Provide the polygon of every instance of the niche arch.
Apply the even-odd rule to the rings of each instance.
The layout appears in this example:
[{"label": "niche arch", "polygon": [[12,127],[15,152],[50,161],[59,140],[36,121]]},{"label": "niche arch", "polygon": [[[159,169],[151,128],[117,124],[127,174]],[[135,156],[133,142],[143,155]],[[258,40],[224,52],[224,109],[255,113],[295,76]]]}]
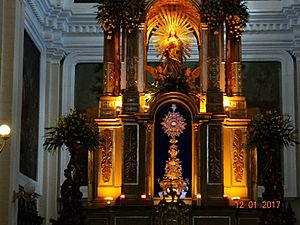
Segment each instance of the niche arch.
[{"label": "niche arch", "polygon": [[176,105],[176,112],[178,111],[184,117],[187,124],[183,132],[178,139],[178,147],[179,151],[178,158],[180,159],[183,173],[183,179],[188,178],[189,180],[188,190],[185,201],[189,202],[196,198],[196,193],[200,192],[198,189],[200,186],[200,180],[198,177],[199,172],[197,168],[199,168],[199,159],[200,147],[198,142],[199,138],[198,125],[199,127],[204,115],[200,115],[197,105],[198,102],[183,93],[175,92],[172,92],[159,95],[151,105],[149,114],[151,115],[152,127],[151,134],[152,132],[151,162],[151,168],[150,173],[151,181],[149,181],[148,191],[154,196],[154,201],[159,198],[158,192],[162,190],[161,189],[157,180],[158,178],[162,179],[165,171],[165,163],[169,156],[168,152],[169,146],[169,137],[164,132],[161,125],[162,119],[169,111],[172,112],[172,104]]}]

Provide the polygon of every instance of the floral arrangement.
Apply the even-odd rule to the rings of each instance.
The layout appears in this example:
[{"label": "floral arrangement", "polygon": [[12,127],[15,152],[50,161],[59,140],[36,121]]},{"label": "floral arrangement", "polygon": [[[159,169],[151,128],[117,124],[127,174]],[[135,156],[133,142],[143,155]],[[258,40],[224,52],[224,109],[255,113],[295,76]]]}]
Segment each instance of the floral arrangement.
[{"label": "floral arrangement", "polygon": [[237,41],[239,41],[242,33],[243,32],[249,17],[248,9],[245,3],[240,0],[222,0],[224,1],[216,0],[203,0],[200,5],[200,9],[202,13],[204,22],[206,22],[214,33],[214,34],[218,34],[218,30],[225,20],[226,24],[229,29],[230,33],[232,33]]},{"label": "floral arrangement", "polygon": [[74,146],[76,144],[80,146],[84,146],[85,148],[91,150],[95,150],[99,148],[100,142],[99,133],[97,125],[94,121],[86,116],[86,114],[77,112],[77,109],[71,109],[69,114],[65,116],[61,116],[58,121],[55,127],[46,128],[45,141],[43,145],[46,150],[53,150],[58,147],[60,147],[64,144],[69,148]]},{"label": "floral arrangement", "polygon": [[124,8],[122,15],[123,13],[122,22],[123,20],[123,25],[126,31],[130,34],[137,29],[140,24],[142,21],[143,15],[144,15],[145,1],[141,0],[124,0],[124,4],[123,8]]},{"label": "floral arrangement", "polygon": [[244,32],[244,29],[248,21],[249,15],[247,5],[239,0],[233,0],[235,1],[229,0],[231,1],[225,1],[224,7],[225,9],[225,21],[227,28],[231,34],[232,34],[236,41],[240,41],[242,33]]},{"label": "floral arrangement", "polygon": [[291,123],[290,116],[282,116],[279,112],[275,111],[267,111],[262,113],[255,116],[251,122],[248,127],[248,138],[247,147],[251,149],[257,148],[270,149],[277,149],[284,145],[284,146],[288,146],[292,144],[298,143],[296,140],[296,134],[295,129]]},{"label": "floral arrangement", "polygon": [[121,17],[120,10],[122,10],[122,4],[120,1],[114,0],[116,1],[110,0],[102,0],[100,4],[97,7],[97,15],[96,17],[100,24],[104,32],[108,34],[106,38],[111,39],[113,32],[119,24],[121,20]]},{"label": "floral arrangement", "polygon": [[119,24],[122,24],[127,32],[129,34],[136,30],[140,24],[144,13],[145,1],[141,0],[142,1],[136,0],[123,0],[125,1],[117,0],[101,0],[99,5],[97,7],[98,9],[96,17],[101,25],[101,28],[108,34],[108,38],[111,38],[112,33]]},{"label": "floral arrangement", "polygon": [[222,24],[223,22],[223,16],[224,14],[223,5],[222,1],[218,0],[203,0],[200,5],[200,9],[202,13],[204,22],[208,24],[210,28],[214,33],[214,34],[218,34],[218,30]]}]

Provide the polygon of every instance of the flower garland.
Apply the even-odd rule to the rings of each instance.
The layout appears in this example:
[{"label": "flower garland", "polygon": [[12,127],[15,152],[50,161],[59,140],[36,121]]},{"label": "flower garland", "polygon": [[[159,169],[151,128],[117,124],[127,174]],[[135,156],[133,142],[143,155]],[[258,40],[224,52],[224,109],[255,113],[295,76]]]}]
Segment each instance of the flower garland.
[{"label": "flower garland", "polygon": [[79,144],[90,150],[95,150],[99,148],[100,142],[99,133],[97,125],[94,121],[86,116],[86,114],[80,113],[75,109],[71,109],[69,114],[65,116],[61,116],[58,121],[55,127],[46,128],[45,141],[43,145],[46,150],[53,150],[58,147],[61,147],[64,143],[67,147],[75,144]]},{"label": "flower garland", "polygon": [[240,41],[242,33],[244,32],[244,29],[248,21],[249,15],[247,5],[239,0],[230,1],[226,0],[224,4],[225,12],[225,20],[226,26],[229,31],[233,36],[234,39],[238,42]]},{"label": "flower garland", "polygon": [[249,125],[247,131],[248,140],[247,145],[249,149],[269,147],[267,148],[272,149],[276,149],[281,148],[282,145],[287,146],[297,143],[296,138],[296,134],[295,129],[291,123],[290,116],[282,116],[279,112],[275,111],[267,111],[262,113],[255,116]]}]

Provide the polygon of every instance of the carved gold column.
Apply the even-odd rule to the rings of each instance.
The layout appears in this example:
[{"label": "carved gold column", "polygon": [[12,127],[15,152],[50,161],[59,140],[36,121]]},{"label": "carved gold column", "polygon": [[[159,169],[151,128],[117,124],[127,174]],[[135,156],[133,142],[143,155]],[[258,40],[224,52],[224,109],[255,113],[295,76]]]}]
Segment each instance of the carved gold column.
[{"label": "carved gold column", "polygon": [[226,51],[225,82],[225,90],[227,98],[230,102],[230,105],[228,113],[231,118],[246,118],[246,100],[242,93],[242,82],[241,59],[241,36],[236,36],[232,33],[227,24],[226,29]]},{"label": "carved gold column", "polygon": [[96,151],[89,153],[89,201],[95,205],[106,206],[106,202],[105,198],[112,198],[111,203],[113,206],[116,200],[121,194],[122,172],[122,146],[117,144],[122,142],[122,127],[120,121],[117,117],[116,119],[96,119],[99,129],[101,144],[98,151]]},{"label": "carved gold column", "polygon": [[192,157],[194,161],[193,163],[192,176],[193,181],[192,182],[193,185],[192,190],[192,194],[193,200],[196,200],[197,196],[197,194],[199,194],[201,193],[200,188],[201,188],[200,183],[200,174],[201,174],[199,170],[200,166],[200,163],[199,165],[201,155],[200,152],[200,141],[199,136],[200,138],[199,130],[199,126],[202,125],[198,122],[194,122],[196,123],[193,123],[193,146]]},{"label": "carved gold column", "polygon": [[145,93],[146,91],[146,86],[147,80],[145,76],[144,65],[144,54],[145,56],[144,49],[145,51],[144,46],[145,36],[144,38],[145,30],[145,24],[143,23],[139,26],[138,33],[138,45],[139,43],[138,50],[138,74],[137,78],[138,82],[138,91],[141,92]]},{"label": "carved gold column", "polygon": [[99,105],[99,118],[108,118],[115,117],[119,112],[116,111],[116,102],[120,100],[120,78],[121,74],[120,61],[120,28],[118,25],[113,32],[113,34],[109,34],[105,33],[104,36],[104,56],[103,79],[103,94],[100,98]]},{"label": "carved gold column", "polygon": [[206,163],[206,167],[204,171],[206,171],[206,178],[201,187],[203,194],[203,205],[224,205],[224,201],[223,196],[224,192],[223,173],[223,142],[222,135],[223,129],[222,125],[223,119],[222,115],[224,111],[223,106],[223,94],[220,88],[220,77],[223,48],[222,39],[223,34],[221,25],[218,29],[214,30],[210,27],[208,27],[207,36],[207,83],[206,106],[206,111],[212,113],[213,117],[207,125],[206,137],[208,142],[205,150],[206,152],[200,156],[206,158],[201,159],[201,163]]},{"label": "carved gold column", "polygon": [[123,114],[131,114],[135,113],[139,111],[139,94],[137,88],[138,65],[138,32],[135,28],[131,33],[127,33],[126,40],[126,89],[123,96]]},{"label": "carved gold column", "polygon": [[106,95],[111,95],[118,96],[120,91],[120,36],[120,28],[118,27],[114,30],[113,35],[109,35],[105,33],[104,42],[104,59],[103,80],[103,94]]},{"label": "carved gold column", "polygon": [[153,123],[151,122],[145,122],[146,132],[146,147],[145,168],[146,166],[145,175],[145,179],[146,193],[148,193],[148,196],[152,196],[154,191],[153,177],[154,175],[152,169],[153,160],[152,153],[152,149],[153,145],[152,141],[153,141],[152,135],[153,127]]},{"label": "carved gold column", "polygon": [[242,91],[242,87],[241,66],[241,41],[231,34],[230,30],[227,27],[226,32],[226,72],[225,70],[226,76],[226,84],[225,89],[227,96],[240,95],[241,95]]},{"label": "carved gold column", "polygon": [[207,63],[207,57],[208,57],[207,53],[208,49],[208,29],[207,24],[202,24],[202,28],[201,37],[202,37],[201,49],[199,52],[199,61],[200,66],[202,69],[202,75],[200,78],[200,92],[202,93],[206,93],[208,86],[207,84],[208,80],[207,75],[208,77],[207,66],[208,68],[206,61]]},{"label": "carved gold column", "polygon": [[[229,118],[224,121],[224,130],[223,128],[224,138],[224,192],[230,200],[234,197],[240,197],[240,199],[248,199],[254,196],[252,188],[253,188],[252,180],[254,179],[255,175],[255,168],[255,164],[254,160],[249,151],[245,149],[246,138],[245,134],[249,120],[245,119],[229,119]],[[231,201],[232,205],[235,204]]]},{"label": "carved gold column", "polygon": [[223,32],[221,27],[218,32],[214,32],[209,28],[208,32],[207,53],[207,97],[206,108],[207,112],[218,113],[223,113],[223,94],[220,89],[220,75],[222,56],[222,36]]}]

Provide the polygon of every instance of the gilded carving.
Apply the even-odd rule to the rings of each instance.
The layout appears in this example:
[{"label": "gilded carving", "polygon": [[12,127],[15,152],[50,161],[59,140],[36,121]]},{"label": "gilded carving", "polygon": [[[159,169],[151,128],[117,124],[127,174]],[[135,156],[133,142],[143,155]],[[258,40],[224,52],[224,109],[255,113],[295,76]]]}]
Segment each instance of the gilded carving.
[{"label": "gilded carving", "polygon": [[113,131],[108,129],[106,129],[101,132],[101,139],[104,140],[101,145],[100,147],[101,155],[101,170],[102,178],[104,182],[109,182],[111,177],[112,169],[113,148],[113,144],[112,139]]},{"label": "gilded carving", "polygon": [[175,137],[179,137],[184,130],[186,125],[184,117],[179,112],[175,112],[176,108],[177,110],[176,104],[172,104],[172,112],[169,111],[168,114],[165,115],[161,124],[164,131],[171,139],[169,140],[170,144],[169,151],[170,156],[165,165],[165,172],[163,180],[158,179],[160,186],[163,190],[163,197],[168,195],[172,196],[172,201],[174,201],[175,195],[179,198],[182,193],[188,190],[188,183],[189,183],[188,179],[183,179],[183,175],[182,170],[181,161],[177,158],[179,151],[177,143],[178,141]]},{"label": "gilded carving", "polygon": [[147,133],[151,133],[153,127],[153,123],[151,123],[145,122],[146,130]]},{"label": "gilded carving", "polygon": [[194,123],[193,125],[193,129],[196,133],[198,131],[200,124],[198,123]]},{"label": "gilded carving", "polygon": [[212,183],[221,183],[222,175],[221,164],[221,142],[220,144],[221,138],[221,127],[219,126],[210,126],[209,129],[209,141],[208,150],[209,158],[208,156],[209,163],[208,161],[209,178],[209,182]]},{"label": "gilded carving", "polygon": [[135,81],[135,62],[134,57],[128,57],[126,61],[126,66],[127,82],[127,86],[128,88],[133,87],[134,87]]},{"label": "gilded carving", "polygon": [[233,93],[241,93],[242,91],[242,85],[241,68],[241,64],[239,62],[235,62],[231,64],[231,70],[230,72],[231,76],[231,80],[230,85],[231,83],[231,89]]},{"label": "gilded carving", "polygon": [[114,63],[110,62],[105,62],[104,65],[104,75],[103,79],[104,93],[113,93],[115,80],[115,68]]},{"label": "gilded carving", "polygon": [[236,182],[241,182],[243,178],[244,168],[245,167],[244,156],[245,154],[243,146],[243,134],[242,130],[234,130],[233,135],[233,162],[234,174]]},{"label": "gilded carving", "polygon": [[219,80],[219,74],[220,68],[219,62],[220,62],[218,57],[215,57],[208,59],[209,71],[209,89],[219,89],[220,85]]},{"label": "gilded carving", "polygon": [[124,182],[127,183],[137,183],[137,155],[137,126],[135,125],[125,125],[124,128],[124,136],[127,140],[123,142],[124,144]]},{"label": "gilded carving", "polygon": [[177,108],[175,104],[172,104],[172,108],[173,112],[171,112],[169,111],[167,115],[163,118],[163,122],[161,124],[164,131],[167,135],[173,139],[176,137],[179,137],[182,132],[183,134],[183,130],[184,130],[186,125],[185,120],[182,115],[178,112],[175,112],[176,108]]}]

